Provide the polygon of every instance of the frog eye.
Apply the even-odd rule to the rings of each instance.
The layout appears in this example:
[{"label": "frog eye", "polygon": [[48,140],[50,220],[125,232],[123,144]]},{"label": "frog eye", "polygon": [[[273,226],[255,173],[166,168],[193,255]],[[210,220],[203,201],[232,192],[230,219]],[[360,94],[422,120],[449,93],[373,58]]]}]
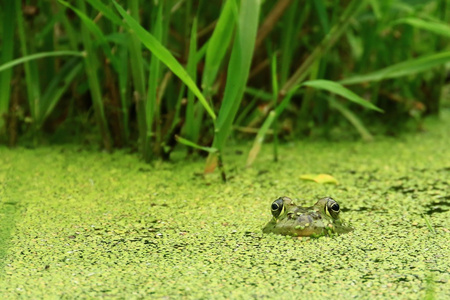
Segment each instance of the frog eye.
[{"label": "frog eye", "polygon": [[284,199],[280,198],[276,200],[271,204],[271,209],[272,215],[276,218],[278,218],[282,212],[284,208],[284,205],[283,200]]},{"label": "frog eye", "polygon": [[338,203],[333,199],[332,198],[328,198],[325,208],[327,215],[331,216],[332,218],[337,219],[340,211],[340,207]]},{"label": "frog eye", "polygon": [[336,212],[339,212],[340,208],[338,203],[335,203],[331,205],[331,209]]}]

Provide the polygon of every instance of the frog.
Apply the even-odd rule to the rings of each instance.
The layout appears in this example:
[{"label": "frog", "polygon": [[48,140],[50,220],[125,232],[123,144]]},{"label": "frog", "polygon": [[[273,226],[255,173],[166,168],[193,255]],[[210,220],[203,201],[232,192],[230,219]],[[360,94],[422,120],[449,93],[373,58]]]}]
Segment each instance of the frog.
[{"label": "frog", "polygon": [[339,216],[340,212],[340,206],[335,200],[330,197],[320,198],[313,206],[307,207],[297,206],[292,199],[284,196],[279,198],[272,202],[271,207],[272,218],[263,229],[263,233],[272,233],[297,237],[309,237],[332,236],[351,232],[353,228],[345,224]]}]

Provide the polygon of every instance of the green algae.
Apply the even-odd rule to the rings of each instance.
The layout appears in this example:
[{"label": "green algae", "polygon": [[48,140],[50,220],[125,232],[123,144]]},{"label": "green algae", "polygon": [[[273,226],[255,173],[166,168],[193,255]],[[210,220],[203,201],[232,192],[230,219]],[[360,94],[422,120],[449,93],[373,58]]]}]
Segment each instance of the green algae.
[{"label": "green algae", "polygon": [[[355,142],[328,143],[322,142],[287,144],[279,148],[279,163],[272,163],[270,152],[262,152],[252,169],[244,169],[245,156],[234,150],[225,156],[229,182],[222,184],[218,173],[205,177],[197,175],[203,169],[203,161],[182,162],[185,157],[176,153],[173,163],[155,163],[152,167],[138,161],[135,156],[120,152],[111,154],[84,151],[74,147],[51,147],[32,150],[0,148],[0,220],[2,228],[9,228],[1,235],[3,248],[0,294],[5,298],[97,298],[101,297],[134,298],[245,298],[282,297],[315,299],[328,297],[391,298],[413,299],[434,297],[440,299],[450,296],[449,222],[450,144],[450,116],[447,112],[442,123],[429,125],[428,132],[397,138],[383,138],[370,144]],[[300,205],[307,205],[321,197],[330,196],[339,202],[347,220],[351,221],[354,231],[345,235],[300,240],[273,234],[263,236],[261,229],[271,218],[269,206],[274,199],[284,195],[297,198]],[[322,185],[301,180],[300,175],[310,173],[326,173],[336,178],[340,185]],[[431,233],[424,217],[426,215],[435,232]]]}]

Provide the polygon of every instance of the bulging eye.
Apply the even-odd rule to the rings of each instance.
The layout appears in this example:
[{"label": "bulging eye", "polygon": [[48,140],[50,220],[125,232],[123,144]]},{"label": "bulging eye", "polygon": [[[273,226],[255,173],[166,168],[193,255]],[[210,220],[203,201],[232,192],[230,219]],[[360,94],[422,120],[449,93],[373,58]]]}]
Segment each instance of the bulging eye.
[{"label": "bulging eye", "polygon": [[334,211],[339,212],[340,208],[338,203],[335,203],[331,205],[331,209]]},{"label": "bulging eye", "polygon": [[272,203],[271,207],[272,211],[275,211],[279,209],[280,205],[278,203],[274,202],[275,203]]},{"label": "bulging eye", "polygon": [[284,208],[284,205],[283,200],[284,199],[280,198],[276,200],[271,204],[271,209],[272,215],[276,218],[278,218],[282,212]]},{"label": "bulging eye", "polygon": [[340,207],[338,203],[333,199],[332,198],[328,198],[326,205],[326,211],[328,215],[335,219],[337,219],[340,211]]}]

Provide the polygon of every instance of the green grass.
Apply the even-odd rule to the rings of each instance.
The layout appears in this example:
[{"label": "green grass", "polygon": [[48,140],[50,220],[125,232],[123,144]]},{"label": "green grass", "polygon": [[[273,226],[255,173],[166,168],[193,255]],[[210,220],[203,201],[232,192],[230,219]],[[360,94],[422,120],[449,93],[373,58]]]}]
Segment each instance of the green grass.
[{"label": "green grass", "polygon": [[[204,1],[67,1],[59,0],[51,5],[43,0],[39,0],[27,5],[18,2],[1,13],[2,18],[0,62],[0,142],[6,143],[8,136],[19,136],[19,144],[45,144],[54,134],[72,128],[77,132],[86,127],[102,148],[109,151],[123,147],[138,151],[140,157],[147,162],[168,158],[178,144],[196,145],[195,149],[214,149],[206,159],[205,172],[213,172],[229,143],[255,140],[254,146],[261,150],[268,131],[275,142],[274,155],[275,160],[278,145],[286,141],[310,137],[321,131],[323,137],[329,138],[335,127],[345,128],[350,123],[352,136],[372,141],[382,132],[398,134],[412,123],[420,125],[425,115],[439,115],[450,58],[448,0],[436,0],[421,2],[351,0],[346,6],[335,0],[319,0],[301,4],[297,1],[248,1],[226,0],[209,5]],[[253,148],[248,159],[250,165],[260,151]],[[194,153],[189,145],[187,154]]]}]

